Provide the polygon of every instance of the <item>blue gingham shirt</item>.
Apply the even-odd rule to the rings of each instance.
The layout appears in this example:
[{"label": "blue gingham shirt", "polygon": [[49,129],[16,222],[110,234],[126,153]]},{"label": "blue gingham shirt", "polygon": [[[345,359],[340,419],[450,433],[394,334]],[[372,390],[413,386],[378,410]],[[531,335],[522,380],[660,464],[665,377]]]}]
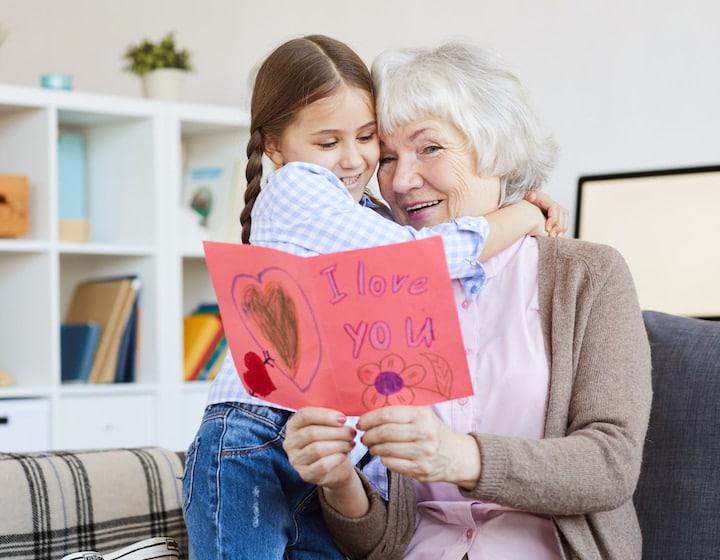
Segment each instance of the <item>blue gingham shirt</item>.
[{"label": "blue gingham shirt", "polygon": [[[429,228],[416,230],[410,226],[402,226],[383,217],[373,209],[374,203],[364,196],[358,205],[339,179],[325,168],[308,163],[294,162],[285,165],[271,174],[256,200],[252,212],[251,244],[279,249],[296,255],[305,256],[390,244],[441,235],[451,278],[460,279],[469,297],[475,296],[483,286],[486,277],[484,268],[477,260],[484,246],[489,228],[487,220],[482,217],[464,217]],[[286,408],[248,394],[241,382],[229,351],[211,386],[208,403],[235,402]],[[364,469],[369,478],[382,494],[387,497],[386,473],[379,461],[373,461]],[[367,450],[361,443],[353,449],[353,459],[356,463]]]}]

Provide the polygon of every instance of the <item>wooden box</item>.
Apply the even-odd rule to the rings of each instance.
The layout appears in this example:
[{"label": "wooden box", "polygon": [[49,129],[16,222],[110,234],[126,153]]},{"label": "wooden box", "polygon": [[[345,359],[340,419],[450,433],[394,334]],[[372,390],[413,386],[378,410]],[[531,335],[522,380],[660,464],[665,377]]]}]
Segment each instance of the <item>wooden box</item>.
[{"label": "wooden box", "polygon": [[29,193],[28,180],[26,176],[16,175],[0,175],[0,237],[19,237],[28,233],[29,229]]}]

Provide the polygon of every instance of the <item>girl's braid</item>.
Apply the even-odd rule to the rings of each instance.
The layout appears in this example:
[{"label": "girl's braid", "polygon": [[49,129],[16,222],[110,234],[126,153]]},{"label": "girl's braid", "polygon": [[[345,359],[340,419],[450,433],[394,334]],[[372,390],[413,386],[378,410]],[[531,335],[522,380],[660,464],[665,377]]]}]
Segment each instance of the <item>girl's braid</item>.
[{"label": "girl's braid", "polygon": [[252,132],[247,145],[247,152],[248,161],[245,172],[247,183],[244,199],[245,205],[240,215],[240,221],[242,228],[242,243],[249,244],[250,233],[251,229],[251,214],[255,201],[261,190],[263,143],[262,133],[257,129]]}]

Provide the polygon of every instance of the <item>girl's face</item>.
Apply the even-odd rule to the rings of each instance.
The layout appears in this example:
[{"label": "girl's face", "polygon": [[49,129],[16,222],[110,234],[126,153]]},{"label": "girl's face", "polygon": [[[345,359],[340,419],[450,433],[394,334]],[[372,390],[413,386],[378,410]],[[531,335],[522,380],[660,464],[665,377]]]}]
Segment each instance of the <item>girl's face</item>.
[{"label": "girl's face", "polygon": [[464,216],[480,216],[498,208],[500,196],[500,181],[498,177],[483,177],[478,174],[475,155],[467,146],[466,137],[451,123],[439,118],[428,118],[411,122],[401,126],[382,138],[381,144],[380,165],[377,176],[382,197],[390,204],[395,219],[399,222],[416,228],[429,227]]},{"label": "girl's face", "polygon": [[374,173],[379,157],[379,146],[374,108],[370,94],[362,89],[346,86],[333,96],[315,102],[302,108],[278,140],[267,142],[266,153],[278,168],[288,162],[300,161],[320,165],[333,173],[341,180],[355,200],[359,201],[366,186]]}]

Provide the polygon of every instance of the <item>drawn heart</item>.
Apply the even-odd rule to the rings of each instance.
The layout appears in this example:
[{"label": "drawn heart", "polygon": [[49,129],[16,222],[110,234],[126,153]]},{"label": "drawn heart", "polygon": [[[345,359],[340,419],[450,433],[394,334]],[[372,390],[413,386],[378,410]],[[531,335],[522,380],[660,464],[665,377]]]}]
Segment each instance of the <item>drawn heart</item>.
[{"label": "drawn heart", "polygon": [[282,285],[276,282],[267,282],[262,289],[257,286],[251,285],[245,286],[242,296],[243,306],[249,319],[271,344],[289,372],[296,372],[297,367],[299,338],[297,315],[294,302],[289,296]]},{"label": "drawn heart", "polygon": [[277,369],[303,393],[310,388],[318,371],[322,350],[318,326],[307,296],[299,285],[287,271],[276,266],[263,270],[255,276],[243,274],[234,277],[232,287],[232,295],[236,310],[250,336],[257,346],[260,354],[266,356],[267,369],[269,376]]}]

